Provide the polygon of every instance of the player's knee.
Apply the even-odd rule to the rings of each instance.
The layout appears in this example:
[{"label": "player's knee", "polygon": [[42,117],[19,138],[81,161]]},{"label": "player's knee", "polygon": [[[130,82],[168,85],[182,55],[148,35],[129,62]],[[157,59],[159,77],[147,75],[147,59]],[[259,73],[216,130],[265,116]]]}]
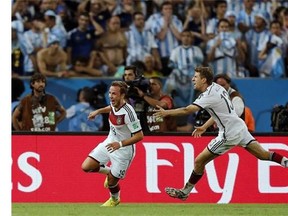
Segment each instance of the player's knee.
[{"label": "player's knee", "polygon": [[83,163],[81,166],[81,169],[85,172],[89,172],[89,170],[87,166]]}]

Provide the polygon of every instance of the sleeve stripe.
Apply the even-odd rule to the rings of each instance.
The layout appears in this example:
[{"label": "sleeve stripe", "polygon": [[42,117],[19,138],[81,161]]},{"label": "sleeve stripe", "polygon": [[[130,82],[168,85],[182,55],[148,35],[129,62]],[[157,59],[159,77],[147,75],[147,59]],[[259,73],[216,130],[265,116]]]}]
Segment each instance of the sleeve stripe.
[{"label": "sleeve stripe", "polygon": [[126,111],[128,115],[131,122],[134,122],[135,120],[135,118],[131,110],[127,105],[126,103],[123,107]]}]

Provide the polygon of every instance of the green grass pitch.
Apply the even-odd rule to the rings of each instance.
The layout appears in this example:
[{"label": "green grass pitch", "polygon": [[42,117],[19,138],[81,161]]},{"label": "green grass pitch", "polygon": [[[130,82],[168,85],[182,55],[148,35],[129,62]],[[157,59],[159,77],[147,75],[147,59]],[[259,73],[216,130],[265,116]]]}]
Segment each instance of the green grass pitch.
[{"label": "green grass pitch", "polygon": [[287,216],[288,214],[288,204],[196,204],[192,203],[180,204],[169,203],[164,204],[154,203],[122,203],[116,207],[100,207],[101,203],[44,203],[12,203],[12,216],[99,216],[149,216],[172,216],[190,215],[224,216],[236,215],[245,216]]}]

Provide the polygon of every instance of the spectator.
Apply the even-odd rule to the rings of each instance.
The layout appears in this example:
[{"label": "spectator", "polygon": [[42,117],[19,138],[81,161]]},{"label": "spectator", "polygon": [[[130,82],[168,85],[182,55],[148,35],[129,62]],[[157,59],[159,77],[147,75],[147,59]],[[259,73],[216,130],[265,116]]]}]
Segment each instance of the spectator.
[{"label": "spectator", "polygon": [[66,49],[67,41],[67,33],[63,25],[57,25],[56,20],[57,15],[56,14],[54,11],[50,10],[49,10],[44,13],[44,16],[46,27],[45,31],[49,33],[50,36],[52,34],[58,38],[60,46],[64,49],[65,47]]},{"label": "spectator", "polygon": [[88,120],[88,114],[94,110],[95,110],[95,104],[96,100],[93,89],[89,87],[84,87],[78,91],[77,98],[77,104],[73,105],[66,110],[67,112],[66,118],[70,119],[69,120],[69,131],[80,132],[80,131],[85,132],[99,131],[102,130],[103,124],[103,119],[102,115],[95,116],[97,117],[91,121]]},{"label": "spectator", "polygon": [[133,62],[137,60],[139,60],[143,61],[144,57],[149,54],[152,54],[156,62],[158,69],[161,69],[161,64],[160,57],[158,51],[158,47],[155,40],[153,35],[152,34],[149,30],[145,30],[145,24],[144,15],[140,12],[135,12],[133,15],[133,23],[130,27],[129,31],[126,32],[127,42],[127,53],[126,64],[129,65]]},{"label": "spectator", "polygon": [[41,2],[39,8],[40,10],[38,11],[37,9],[37,13],[39,13],[44,16],[45,16],[45,14],[49,16],[53,16],[55,18],[51,18],[55,20],[55,23],[57,27],[57,29],[61,29],[61,31],[66,33],[66,30],[63,24],[62,19],[60,15],[56,14],[57,7],[59,2],[58,0],[41,0]]},{"label": "spectator", "polygon": [[144,61],[145,69],[143,74],[145,78],[155,77],[155,76],[159,77],[163,77],[163,74],[158,70],[157,69],[155,65],[155,60],[153,56],[149,54],[144,57]]},{"label": "spectator", "polygon": [[[20,102],[20,96],[24,93],[25,89],[25,87],[24,83],[20,78],[16,77],[12,77],[12,84],[11,82],[12,91],[11,89],[12,96],[11,113],[12,115],[15,109],[18,105]],[[12,123],[12,130],[16,130],[15,129]]]},{"label": "spectator", "polygon": [[287,53],[287,43],[285,44],[283,40],[284,39],[288,40],[284,36],[283,39],[282,39],[280,22],[276,21],[272,21],[270,27],[270,32],[268,36],[267,34],[265,39],[264,39],[262,44],[259,44],[259,50],[260,50],[258,58],[259,58],[259,73],[260,77],[267,77],[280,78],[285,76],[285,71],[284,60]]},{"label": "spectator", "polygon": [[163,86],[161,78],[157,77],[151,77],[150,79],[149,77],[150,86],[149,90],[150,90],[149,94],[144,93],[143,91],[138,88],[137,89],[139,97],[146,101],[148,106],[146,114],[148,127],[150,132],[161,132],[176,131],[177,124],[176,120],[177,119],[173,117],[163,118],[155,118],[155,116],[153,116],[155,108],[158,106],[162,107],[164,109],[170,109],[174,108],[174,106],[173,99],[162,91]]},{"label": "spectator", "polygon": [[121,31],[120,26],[120,21],[119,17],[115,16],[114,16],[109,19],[108,24],[108,28],[106,32],[97,40],[97,50],[104,52],[105,56],[107,56],[108,60],[116,67],[119,67],[125,65],[126,56],[127,44],[127,40],[124,33]]},{"label": "spectator", "polygon": [[246,67],[250,73],[251,78],[252,77],[259,77],[259,64],[260,66],[259,57],[259,53],[261,45],[265,43],[264,41],[267,36],[268,34],[269,36],[269,31],[266,26],[268,25],[268,21],[264,14],[262,12],[258,12],[255,16],[255,22],[253,28],[249,30],[249,31],[245,33],[245,42],[246,40],[248,54],[246,58]]},{"label": "spectator", "polygon": [[28,131],[38,132],[45,131],[55,131],[57,125],[64,119],[66,115],[66,111],[64,108],[53,95],[46,94],[45,90],[46,84],[46,77],[42,74],[37,73],[32,76],[30,80],[30,87],[32,90],[31,94],[26,95],[21,101],[13,113],[12,119],[15,130]]},{"label": "spectator", "polygon": [[190,30],[194,37],[194,45],[196,46],[200,46],[203,50],[204,48],[207,40],[206,35],[205,23],[205,19],[207,16],[207,14],[204,6],[203,1],[192,1],[190,5],[187,10],[187,13],[185,21],[183,27],[184,30]]},{"label": "spectator", "polygon": [[172,96],[176,107],[184,106],[190,104],[194,96],[194,92],[191,80],[191,76],[193,76],[195,67],[202,64],[204,60],[203,54],[200,48],[196,46],[193,46],[193,40],[194,38],[192,34],[189,30],[184,30],[181,34],[181,38],[182,44],[173,49],[171,53],[169,66],[174,69],[167,79],[164,87],[164,91]]},{"label": "spectator", "polygon": [[72,10],[71,6],[77,4],[78,6],[78,3],[72,1],[60,0],[55,10],[56,16],[56,24],[57,22],[57,17],[59,16],[62,22],[62,24],[67,33],[68,32],[77,27],[77,13],[76,15],[77,10]]},{"label": "spectator", "polygon": [[53,77],[68,77],[69,75],[67,71],[67,55],[65,51],[59,46],[59,39],[52,35],[48,38],[48,47],[41,50],[37,53],[37,65],[38,63],[40,73],[41,73],[46,76]]},{"label": "spectator", "polygon": [[218,33],[215,38],[212,39],[208,41],[206,49],[207,58],[207,62],[211,65],[216,74],[224,73],[229,75],[231,77],[237,77],[236,63],[236,58],[240,57],[237,52],[237,46],[236,41],[231,35],[229,32],[229,22],[228,20],[224,18],[225,19],[220,19],[217,26],[218,30]]},{"label": "spectator", "polygon": [[173,12],[172,3],[168,1],[166,1],[162,3],[161,8],[161,14],[157,15],[158,16],[153,16],[153,22],[151,28],[153,34],[157,39],[157,43],[162,65],[162,71],[161,71],[164,76],[168,76],[171,72],[171,70],[168,66],[170,56],[173,49],[179,45],[179,41],[181,40],[181,35],[179,34],[183,31],[183,26],[181,20],[176,17],[178,16],[173,15]]},{"label": "spectator", "polygon": [[32,22],[31,29],[23,33],[23,40],[25,44],[24,66],[24,75],[32,76],[35,73],[39,72],[38,69],[37,61],[36,57],[38,52],[39,51],[43,48],[46,47],[47,39],[47,33],[44,32],[45,27],[44,18],[41,16],[35,16],[32,18]]},{"label": "spectator", "polygon": [[208,37],[211,39],[216,36],[217,30],[218,30],[218,26],[217,26],[219,21],[224,18],[227,8],[227,1],[225,0],[217,0],[219,1],[215,1],[214,10],[215,8],[216,16],[209,19],[207,23],[206,30],[206,34],[210,36]]},{"label": "spectator", "polygon": [[255,4],[255,0],[243,0],[243,6],[244,6],[242,10],[240,10],[237,21],[239,30],[244,34],[249,30],[251,30],[254,26],[256,12],[253,8]]},{"label": "spectator", "polygon": [[12,14],[12,20],[15,21],[17,20],[18,21],[22,23],[24,28],[24,31],[29,30],[31,26],[30,27],[31,23],[30,20],[33,15],[29,10],[29,8],[28,1],[19,0],[15,0],[13,3],[12,7],[12,11],[11,16]]},{"label": "spectator", "polygon": [[103,52],[97,51],[95,51],[95,50],[91,52],[89,62],[89,66],[90,68],[95,69],[102,73],[102,76],[107,76],[105,77],[113,76],[115,73],[117,69],[108,59]]},{"label": "spectator", "polygon": [[[107,30],[106,28],[106,24],[109,19],[111,18],[111,14],[107,7],[105,2],[102,0],[85,0],[81,2],[80,2],[77,9],[79,15],[80,14],[84,12],[85,12],[89,13],[90,17],[92,17],[95,22],[99,24],[102,28],[103,30]],[[92,28],[91,24],[90,27],[91,28]]]},{"label": "spectator", "polygon": [[96,34],[97,35],[102,34],[104,30],[103,30],[101,26],[94,23],[95,25],[93,31],[92,29],[88,30],[89,22],[89,14],[87,13],[81,13],[78,18],[78,27],[68,32],[68,41],[67,48],[68,60],[68,64],[70,64],[80,57],[81,58],[86,58],[88,59],[95,43]]},{"label": "spectator", "polygon": [[20,33],[18,31],[17,23],[23,24],[19,21],[14,21],[12,22],[11,31],[12,40],[11,61],[11,66],[12,76],[22,76],[24,73],[24,62],[25,44],[23,38]]},{"label": "spectator", "polygon": [[72,65],[72,67],[73,68],[69,69],[68,75],[72,77],[102,77],[103,74],[102,71],[92,67],[90,67],[89,63],[89,59],[78,57],[79,58],[75,59]]}]

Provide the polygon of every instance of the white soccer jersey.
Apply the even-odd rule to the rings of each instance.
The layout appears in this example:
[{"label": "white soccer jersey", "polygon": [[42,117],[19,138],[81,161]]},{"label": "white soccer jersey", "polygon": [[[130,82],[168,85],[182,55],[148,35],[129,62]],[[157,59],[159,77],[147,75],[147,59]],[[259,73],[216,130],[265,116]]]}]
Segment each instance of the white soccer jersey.
[{"label": "white soccer jersey", "polygon": [[213,82],[207,89],[206,91],[199,95],[199,97],[192,103],[208,111],[209,113],[216,123],[219,129],[219,135],[222,134],[224,139],[233,139],[242,129],[247,128],[245,122],[236,114],[235,109],[226,90],[221,86]]},{"label": "white soccer jersey", "polygon": [[[110,130],[108,136],[104,142],[105,143],[116,142],[114,141],[119,142],[129,138],[135,133],[141,130],[142,130],[140,122],[133,107],[129,104],[125,103],[118,111],[115,111],[115,107],[111,106],[112,110],[109,114],[109,120]],[[130,154],[135,154],[134,149],[134,144],[122,148],[114,152],[116,154],[120,156],[121,157],[126,155],[128,157],[132,155]]]}]

